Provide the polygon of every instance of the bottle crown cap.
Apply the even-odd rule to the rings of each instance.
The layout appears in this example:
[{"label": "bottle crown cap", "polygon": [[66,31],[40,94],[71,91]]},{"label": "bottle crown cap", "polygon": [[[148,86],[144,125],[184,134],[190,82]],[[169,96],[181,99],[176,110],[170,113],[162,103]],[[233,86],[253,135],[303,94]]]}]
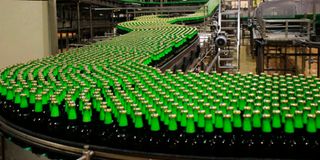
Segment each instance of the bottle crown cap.
[{"label": "bottle crown cap", "polygon": [[135,112],[135,116],[142,116],[142,112]]},{"label": "bottle crown cap", "polygon": [[308,118],[316,118],[316,115],[314,114],[308,114],[308,116],[307,114]]},{"label": "bottle crown cap", "polygon": [[189,119],[193,119],[194,117],[194,115],[192,114],[188,114],[187,117]]},{"label": "bottle crown cap", "polygon": [[293,115],[291,114],[286,114],[285,117],[288,118],[293,118]]},{"label": "bottle crown cap", "polygon": [[212,118],[212,114],[206,114],[205,117],[207,119],[211,119]]},{"label": "bottle crown cap", "polygon": [[269,114],[263,114],[262,117],[265,118],[270,118],[272,116]]},{"label": "bottle crown cap", "polygon": [[176,118],[176,114],[169,114],[169,118],[173,118],[172,119]]}]

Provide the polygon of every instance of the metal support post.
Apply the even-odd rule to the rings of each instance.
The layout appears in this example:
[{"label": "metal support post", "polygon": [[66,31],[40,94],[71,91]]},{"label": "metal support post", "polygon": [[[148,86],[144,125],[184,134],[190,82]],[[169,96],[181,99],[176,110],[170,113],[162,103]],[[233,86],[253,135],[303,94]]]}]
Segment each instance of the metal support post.
[{"label": "metal support post", "polygon": [[69,32],[67,32],[66,35],[66,49],[69,49]]},{"label": "metal support post", "polygon": [[133,18],[137,17],[136,16],[136,9],[133,9]]},{"label": "metal support post", "polygon": [[94,153],[93,151],[89,150],[89,146],[87,145],[84,146],[83,155],[79,158],[76,160],[90,160],[92,156]]},{"label": "metal support post", "polygon": [[5,145],[5,140],[2,132],[0,132],[0,160],[5,160],[5,146],[4,143]]},{"label": "metal support post", "polygon": [[310,30],[311,32],[310,25],[311,25],[310,22],[307,22],[307,36],[309,41],[310,39]]},{"label": "metal support post", "polygon": [[221,14],[222,10],[221,12],[221,7],[222,3],[221,5],[222,0],[219,0],[219,7],[218,20],[218,28],[219,26],[218,33],[222,32],[221,31],[221,18],[222,18]]},{"label": "metal support post", "polygon": [[[298,61],[297,56],[294,56],[294,62],[295,60],[294,64],[295,62],[294,68],[295,66],[295,74],[298,74],[297,65],[298,67]],[[296,45],[295,48],[295,52],[293,53],[298,54],[298,50]]]},{"label": "metal support post", "polygon": [[[204,26],[206,26],[206,4],[204,7]],[[206,28],[204,28],[204,29],[206,33]]]},{"label": "metal support post", "polygon": [[89,9],[90,13],[89,14],[90,18],[89,16],[90,20],[89,19],[90,23],[89,21],[90,24],[90,38],[92,42],[93,38],[93,28],[92,15],[92,4],[91,3]]},{"label": "metal support post", "polygon": [[80,1],[78,1],[77,4],[77,26],[78,32],[77,34],[78,40],[79,45],[81,40],[81,35],[80,20]]},{"label": "metal support post", "polygon": [[251,19],[251,15],[252,5],[252,0],[248,0],[248,19]]},{"label": "metal support post", "polygon": [[285,38],[288,38],[288,28],[289,22],[287,21],[285,21]]},{"label": "metal support post", "polygon": [[315,33],[316,29],[316,14],[317,16],[316,9],[316,0],[313,0],[313,33]]},{"label": "metal support post", "polygon": [[57,54],[59,49],[58,46],[58,39],[57,32],[58,34],[57,25],[57,17],[56,4],[56,0],[49,0],[48,3],[48,8],[49,22],[50,42],[51,50],[51,54]]},{"label": "metal support post", "polygon": [[317,61],[317,77],[320,77],[320,48],[317,48],[318,52],[317,56],[318,60]]},{"label": "metal support post", "polygon": [[257,64],[256,64],[257,66],[257,74],[260,74],[264,72],[264,46],[263,42],[259,41],[256,41],[257,49],[257,60],[256,58]]},{"label": "metal support post", "polygon": [[129,13],[128,15],[128,10],[127,8],[125,14],[126,12],[125,16],[126,14],[126,21],[129,21],[129,15],[128,17]]},{"label": "metal support post", "polygon": [[241,2],[242,1],[238,0],[238,8],[237,23],[237,56],[236,54],[237,58],[237,71],[239,71],[240,67],[240,43],[241,39],[240,35],[241,37],[240,33],[242,32],[240,32],[241,28],[240,22],[241,18],[240,20],[241,14],[240,15],[241,7]]},{"label": "metal support post", "polygon": [[162,14],[163,8],[163,0],[160,0],[160,10],[161,10],[160,14]]}]

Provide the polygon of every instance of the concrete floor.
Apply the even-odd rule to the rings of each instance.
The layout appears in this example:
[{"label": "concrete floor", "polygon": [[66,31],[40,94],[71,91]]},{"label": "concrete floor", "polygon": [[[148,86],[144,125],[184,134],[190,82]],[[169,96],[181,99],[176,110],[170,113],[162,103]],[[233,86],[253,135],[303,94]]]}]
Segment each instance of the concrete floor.
[{"label": "concrete floor", "polygon": [[248,72],[256,73],[256,59],[251,56],[250,52],[250,48],[249,41],[246,39],[245,39],[241,46],[240,51],[240,72],[243,73],[250,73]]}]

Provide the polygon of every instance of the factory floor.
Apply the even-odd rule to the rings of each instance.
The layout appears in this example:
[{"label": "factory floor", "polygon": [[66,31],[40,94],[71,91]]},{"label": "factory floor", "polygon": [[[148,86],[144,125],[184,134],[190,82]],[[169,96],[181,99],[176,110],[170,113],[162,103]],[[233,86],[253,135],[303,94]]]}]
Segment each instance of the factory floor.
[{"label": "factory floor", "polygon": [[256,61],[255,57],[252,57],[250,53],[250,44],[248,39],[244,39],[242,42],[240,49],[240,72],[243,73],[243,74],[253,72],[251,73],[256,73]]}]

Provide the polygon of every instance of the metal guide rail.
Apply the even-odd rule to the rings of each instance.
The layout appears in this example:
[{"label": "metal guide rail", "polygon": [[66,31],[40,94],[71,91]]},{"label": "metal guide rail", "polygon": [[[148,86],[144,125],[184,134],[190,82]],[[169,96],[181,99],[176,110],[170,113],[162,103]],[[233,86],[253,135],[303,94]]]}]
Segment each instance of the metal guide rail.
[{"label": "metal guide rail", "polygon": [[[169,154],[157,153],[145,152],[129,150],[119,149],[102,146],[93,145],[89,145],[72,141],[68,141],[50,137],[42,134],[36,133],[16,125],[6,120],[0,115],[0,129],[4,134],[5,136],[13,138],[23,142],[32,146],[35,146],[44,150],[48,150],[52,152],[57,153],[61,155],[80,157],[78,160],[103,159],[125,159],[136,160],[159,159],[169,159],[186,160],[197,159],[201,160],[214,159],[220,159],[216,157],[197,156],[183,155]],[[230,157],[225,157],[222,159],[235,159]],[[239,159],[249,159],[247,158],[236,158]]]}]

